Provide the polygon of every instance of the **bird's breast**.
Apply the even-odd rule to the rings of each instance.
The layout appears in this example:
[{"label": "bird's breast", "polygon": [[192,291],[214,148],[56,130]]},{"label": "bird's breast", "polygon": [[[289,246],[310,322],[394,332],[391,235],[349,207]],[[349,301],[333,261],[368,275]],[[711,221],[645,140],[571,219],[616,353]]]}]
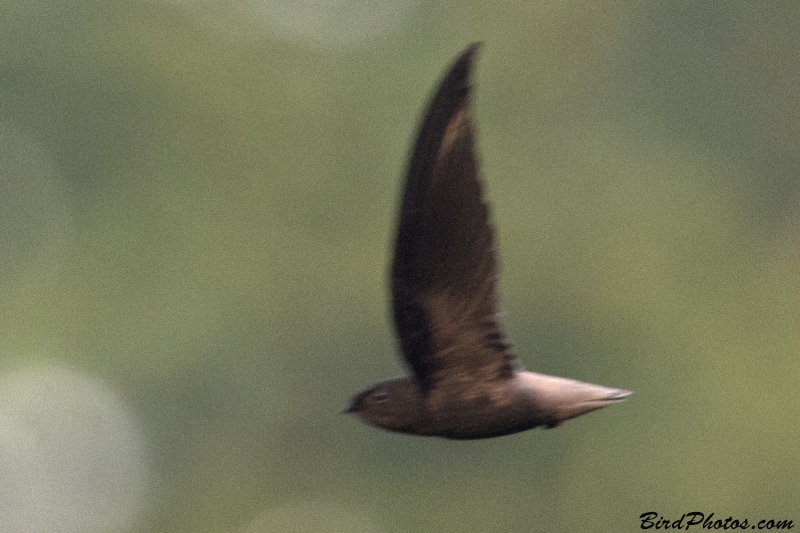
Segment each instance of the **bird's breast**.
[{"label": "bird's breast", "polygon": [[510,434],[533,428],[547,422],[531,410],[531,405],[524,397],[520,397],[512,387],[502,391],[487,391],[482,394],[473,394],[460,396],[438,401],[428,408],[427,418],[432,429],[430,433],[454,439],[471,439],[486,438]]}]

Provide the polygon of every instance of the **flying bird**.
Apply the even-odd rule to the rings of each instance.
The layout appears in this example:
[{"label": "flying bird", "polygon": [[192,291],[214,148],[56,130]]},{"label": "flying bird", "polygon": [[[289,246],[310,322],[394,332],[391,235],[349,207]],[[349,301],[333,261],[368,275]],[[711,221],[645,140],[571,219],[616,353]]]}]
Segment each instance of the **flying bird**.
[{"label": "flying bird", "polygon": [[495,241],[488,205],[484,202],[474,149],[474,134],[470,106],[470,71],[480,43],[474,43],[466,48],[447,71],[429,105],[416,139],[406,174],[391,268],[392,310],[401,356],[411,371],[410,375],[375,384],[354,396],[345,410],[374,426],[396,432],[453,439],[478,439],[507,435],[540,426],[553,428],[565,421],[625,399],[632,392],[522,370],[497,320],[497,286],[498,270]]}]

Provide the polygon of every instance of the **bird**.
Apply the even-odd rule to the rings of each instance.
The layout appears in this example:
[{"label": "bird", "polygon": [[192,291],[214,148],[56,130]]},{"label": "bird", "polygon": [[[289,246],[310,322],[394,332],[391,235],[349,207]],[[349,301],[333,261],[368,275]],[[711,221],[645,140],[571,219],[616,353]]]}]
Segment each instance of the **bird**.
[{"label": "bird", "polygon": [[498,321],[497,298],[498,264],[495,237],[488,205],[484,199],[475,151],[475,138],[470,101],[472,64],[482,44],[478,41],[465,48],[448,69],[434,93],[417,134],[405,176],[390,272],[391,307],[401,358],[410,369],[409,375],[377,383],[353,396],[344,411],[373,426],[393,432],[464,440],[498,437],[538,427],[553,428],[570,419],[624,400],[633,392],[523,370]]}]

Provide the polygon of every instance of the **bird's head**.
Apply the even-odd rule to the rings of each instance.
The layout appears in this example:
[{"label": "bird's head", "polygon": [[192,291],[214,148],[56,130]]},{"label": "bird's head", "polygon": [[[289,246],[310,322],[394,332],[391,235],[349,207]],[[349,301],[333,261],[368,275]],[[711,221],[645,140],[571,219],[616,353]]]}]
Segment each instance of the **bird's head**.
[{"label": "bird's head", "polygon": [[424,405],[421,389],[412,379],[405,377],[378,383],[356,394],[350,401],[349,406],[342,412],[352,414],[374,426],[389,430],[401,432],[408,432],[416,428],[424,415]]}]

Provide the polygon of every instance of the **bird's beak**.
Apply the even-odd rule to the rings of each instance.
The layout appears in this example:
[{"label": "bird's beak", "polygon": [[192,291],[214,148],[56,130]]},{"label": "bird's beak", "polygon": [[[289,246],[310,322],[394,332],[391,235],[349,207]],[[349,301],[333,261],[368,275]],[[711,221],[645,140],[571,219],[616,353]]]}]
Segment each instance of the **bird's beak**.
[{"label": "bird's beak", "polygon": [[355,399],[351,399],[348,403],[348,405],[339,413],[342,414],[348,414],[353,412],[356,411],[356,403]]}]

